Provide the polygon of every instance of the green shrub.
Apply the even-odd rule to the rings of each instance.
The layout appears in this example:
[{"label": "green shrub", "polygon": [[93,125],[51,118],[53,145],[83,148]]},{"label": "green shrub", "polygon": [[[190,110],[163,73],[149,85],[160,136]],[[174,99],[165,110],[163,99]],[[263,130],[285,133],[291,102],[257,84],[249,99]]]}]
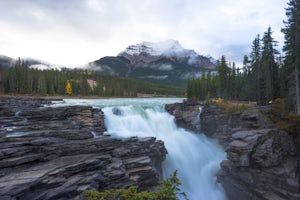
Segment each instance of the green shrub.
[{"label": "green shrub", "polygon": [[177,176],[177,171],[175,171],[170,177],[160,183],[160,185],[157,191],[147,191],[137,192],[137,186],[132,186],[127,189],[111,189],[101,192],[94,191],[92,190],[88,190],[83,192],[83,196],[89,200],[177,200],[179,195],[187,199],[186,194],[180,190],[179,186],[182,184]]}]

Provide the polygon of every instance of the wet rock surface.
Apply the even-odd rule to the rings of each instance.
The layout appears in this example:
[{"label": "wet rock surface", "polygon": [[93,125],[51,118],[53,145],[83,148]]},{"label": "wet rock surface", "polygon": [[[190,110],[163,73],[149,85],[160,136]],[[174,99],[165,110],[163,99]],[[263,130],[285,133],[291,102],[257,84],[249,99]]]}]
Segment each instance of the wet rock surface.
[{"label": "wet rock surface", "polygon": [[78,106],[66,107],[44,107],[43,105],[49,105],[53,99],[20,98],[12,97],[0,97],[0,199],[81,199],[81,193],[86,189],[104,190],[110,188],[126,188],[131,185],[138,185],[140,190],[149,189],[157,185],[161,172],[161,162],[165,159],[166,151],[163,142],[152,137],[140,138],[135,137],[124,139],[118,139],[103,135],[105,130],[104,119],[102,111],[91,107]]}]

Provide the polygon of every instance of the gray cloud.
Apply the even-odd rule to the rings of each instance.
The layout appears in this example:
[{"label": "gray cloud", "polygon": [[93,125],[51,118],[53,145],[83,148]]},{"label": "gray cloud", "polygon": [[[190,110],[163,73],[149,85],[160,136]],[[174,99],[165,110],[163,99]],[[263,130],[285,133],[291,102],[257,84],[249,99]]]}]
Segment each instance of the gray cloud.
[{"label": "gray cloud", "polygon": [[206,1],[202,0],[126,0],[61,0],[57,1],[49,0],[0,0],[0,54],[11,56],[28,56],[43,59],[47,61],[65,64],[83,64],[107,55],[116,55],[130,44],[135,44],[144,41],[156,42],[172,38],[178,40],[184,48],[194,49],[198,52],[205,55],[209,54],[216,58],[224,54],[230,59],[240,62],[251,46],[252,41],[258,33],[262,34],[270,25],[273,29],[275,38],[282,44],[283,37],[279,30],[283,26],[282,21],[285,17],[284,7],[286,7],[287,0],[229,0],[225,1],[217,0]]}]

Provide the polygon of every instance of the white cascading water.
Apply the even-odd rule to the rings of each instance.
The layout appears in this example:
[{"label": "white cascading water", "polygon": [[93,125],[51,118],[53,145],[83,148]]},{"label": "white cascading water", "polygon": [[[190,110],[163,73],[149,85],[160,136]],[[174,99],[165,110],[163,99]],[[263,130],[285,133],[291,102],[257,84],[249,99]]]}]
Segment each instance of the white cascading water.
[{"label": "white cascading water", "polygon": [[174,121],[174,117],[166,112],[159,111],[152,108],[144,109],[137,106],[129,106],[125,107],[118,107],[118,115],[114,114],[113,109],[117,108],[108,107],[103,109],[105,116],[105,121],[108,131],[112,136],[121,137],[139,136],[140,137],[152,136],[164,141],[168,153],[166,161],[163,164],[163,169],[164,177],[166,178],[176,170],[178,170],[178,176],[182,183],[182,189],[187,195],[190,200],[221,200],[225,199],[225,196],[220,185],[216,183],[215,173],[219,170],[220,162],[226,158],[223,150],[215,143],[207,139],[203,134],[197,135],[177,127]]},{"label": "white cascading water", "polygon": [[178,170],[178,176],[182,184],[181,189],[186,193],[189,200],[225,200],[226,197],[220,184],[217,183],[215,175],[220,168],[220,162],[227,157],[221,147],[215,142],[209,139],[204,134],[194,134],[176,126],[173,116],[164,111],[164,103],[173,103],[171,102],[159,99],[135,99],[131,100],[117,99],[109,99],[100,101],[92,100],[85,100],[81,102],[74,100],[68,100],[67,104],[72,105],[76,104],[87,105],[92,105],[96,107],[101,107],[105,115],[105,122],[107,129],[107,134],[117,137],[129,137],[134,136],[143,137],[152,136],[163,141],[168,152],[167,157],[163,164],[163,174],[164,178],[168,177],[176,170]]}]

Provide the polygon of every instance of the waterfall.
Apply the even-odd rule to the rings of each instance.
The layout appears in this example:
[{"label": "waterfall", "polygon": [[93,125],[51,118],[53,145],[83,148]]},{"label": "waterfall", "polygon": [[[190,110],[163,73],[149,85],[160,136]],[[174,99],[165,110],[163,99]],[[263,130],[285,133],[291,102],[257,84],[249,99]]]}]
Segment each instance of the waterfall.
[{"label": "waterfall", "polygon": [[163,175],[165,179],[176,170],[178,170],[178,176],[181,181],[182,185],[181,189],[185,192],[190,200],[222,200],[226,199],[221,186],[216,181],[215,173],[220,169],[220,162],[225,159],[225,153],[219,145],[202,134],[194,134],[176,126],[173,116],[163,110],[162,106],[152,106],[131,105],[127,106],[120,106],[106,107],[102,109],[105,115],[105,123],[107,127],[107,134],[117,137],[127,137],[136,136],[141,137],[152,136],[164,141],[166,148],[168,152],[167,157],[163,164]]},{"label": "waterfall", "polygon": [[[182,102],[182,99],[174,98],[120,98],[122,99],[115,98],[113,99],[66,99],[62,102],[54,105],[56,106],[77,105],[87,105],[102,109],[105,115],[105,122],[107,129],[106,133],[115,137],[127,137],[136,136],[141,137],[152,136],[163,141],[168,152],[166,159],[163,163],[163,174],[164,178],[168,177],[176,170],[178,170],[178,176],[182,184],[181,188],[187,195],[190,200],[225,200],[226,198],[221,186],[217,183],[215,175],[220,168],[220,162],[226,158],[226,154],[222,149],[215,141],[211,140],[202,134],[194,134],[176,126],[173,116],[163,110],[166,103]],[[97,133],[92,132],[95,138]]]}]

